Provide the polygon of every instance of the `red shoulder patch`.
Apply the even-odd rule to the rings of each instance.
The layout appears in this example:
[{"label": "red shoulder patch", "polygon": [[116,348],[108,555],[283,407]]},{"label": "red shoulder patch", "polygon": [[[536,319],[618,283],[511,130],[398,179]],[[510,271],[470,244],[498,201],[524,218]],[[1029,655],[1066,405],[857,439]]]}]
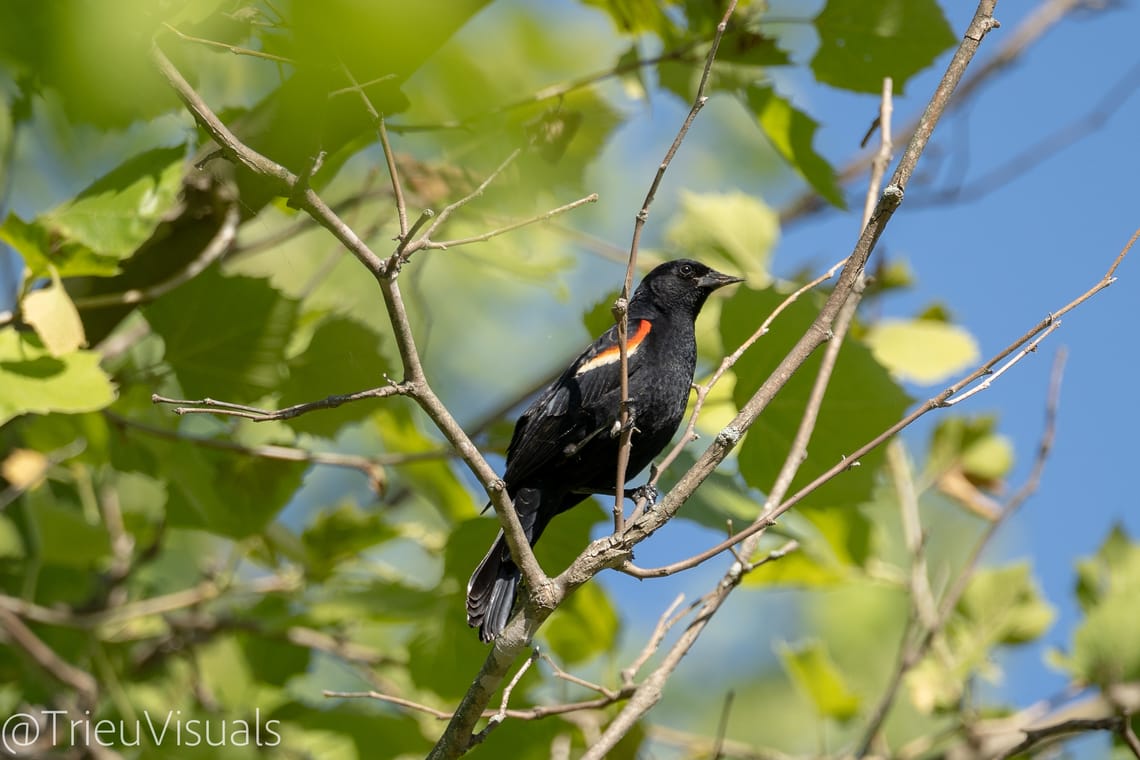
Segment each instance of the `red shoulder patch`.
[{"label": "red shoulder patch", "polygon": [[[616,345],[607,348],[582,364],[575,372],[575,376],[579,376],[593,369],[620,361],[620,347]],[[648,320],[639,319],[634,332],[627,337],[627,356],[634,355],[650,332],[653,324]]]}]

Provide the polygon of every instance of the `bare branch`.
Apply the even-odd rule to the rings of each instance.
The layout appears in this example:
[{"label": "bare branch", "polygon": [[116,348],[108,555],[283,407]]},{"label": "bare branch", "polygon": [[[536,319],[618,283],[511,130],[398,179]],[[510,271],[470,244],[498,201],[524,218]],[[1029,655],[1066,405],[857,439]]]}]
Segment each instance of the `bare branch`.
[{"label": "bare branch", "polygon": [[599,196],[596,192],[587,196],[537,215],[511,223],[484,233],[468,237],[442,241],[425,240],[416,249],[446,249],[477,242],[482,242],[498,236],[533,224],[547,221],[556,216],[597,201]]},{"label": "bare branch", "polygon": [[998,760],[1004,760],[1024,753],[1043,743],[1064,735],[1100,730],[1116,732],[1120,732],[1122,719],[1118,716],[1113,716],[1108,718],[1090,719],[1076,718],[1040,728],[1024,729],[1026,736],[1024,741],[1000,755]]},{"label": "bare branch", "polygon": [[[351,87],[329,93],[330,98],[347,91],[354,91],[358,93],[365,108],[375,124],[387,166],[396,207],[399,227],[399,239],[402,245],[409,239],[407,210],[398,169],[388,136],[384,118],[377,112],[370,99],[347,66],[341,61],[342,71],[351,83]],[[368,84],[383,81],[395,75],[388,75]]]},{"label": "bare branch", "polygon": [[665,611],[661,615],[654,629],[643,648],[635,660],[626,668],[621,671],[622,682],[627,686],[633,686],[636,675],[640,669],[658,649],[665,636],[674,624],[679,621],[680,617],[673,617],[674,613],[683,602],[684,594],[679,594]]},{"label": "bare branch", "polygon": [[479,197],[484,193],[486,189],[521,153],[521,148],[516,148],[469,194],[450,204],[437,214],[431,223],[418,239],[403,246],[399,257],[402,262],[407,261],[413,253],[427,247],[433,234],[446,222],[455,211]]},{"label": "bare branch", "polygon": [[163,22],[162,26],[175,35],[185,41],[225,50],[235,55],[247,56],[264,59],[278,63],[292,64],[296,63],[292,59],[260,51],[233,45],[209,39],[193,36],[185,33],[168,23]]},{"label": "bare branch", "polygon": [[227,158],[254,173],[277,182],[282,196],[291,199],[327,229],[375,276],[379,277],[384,271],[386,265],[324,202],[311,188],[306,188],[303,193],[295,193],[301,180],[286,168],[246,146],[222,122],[157,46],[152,44],[151,60],[198,123],[219,146]]},{"label": "bare branch", "polygon": [[132,429],[146,434],[171,440],[184,441],[207,448],[230,451],[249,456],[285,461],[309,463],[357,470],[367,476],[376,490],[382,490],[386,481],[384,467],[441,459],[453,456],[452,452],[444,450],[409,453],[381,454],[371,457],[335,452],[321,452],[271,444],[247,446],[226,438],[215,438],[193,435],[176,430],[157,427],[121,416],[116,413],[104,410],[103,414],[112,424],[124,429]]},{"label": "bare branch", "polygon": [[256,422],[275,421],[291,419],[313,411],[336,408],[346,403],[367,399],[383,398],[396,395],[411,395],[411,389],[405,384],[391,382],[387,385],[347,394],[329,396],[320,400],[298,404],[278,410],[269,410],[207,398],[195,400],[175,399],[152,393],[151,402],[158,404],[176,405],[172,411],[177,415],[196,414],[211,414],[238,417]]}]

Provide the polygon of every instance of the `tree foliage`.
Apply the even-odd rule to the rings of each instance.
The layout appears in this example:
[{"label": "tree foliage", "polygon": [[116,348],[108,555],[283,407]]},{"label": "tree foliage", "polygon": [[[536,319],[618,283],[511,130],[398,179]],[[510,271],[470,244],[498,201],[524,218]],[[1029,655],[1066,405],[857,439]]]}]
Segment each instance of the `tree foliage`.
[{"label": "tree foliage", "polygon": [[[499,526],[478,513],[488,497],[428,415],[401,394],[353,400],[268,423],[235,416],[177,415],[151,395],[276,410],[400,382],[401,353],[375,279],[272,182],[228,161],[158,73],[150,49],[157,44],[241,142],[300,176],[378,253],[388,256],[402,230],[374,116],[383,117],[412,225],[423,210],[455,209],[399,272],[413,334],[432,386],[492,462],[504,452],[513,412],[587,335],[607,325],[625,251],[585,236],[594,209],[466,244],[466,239],[539,217],[588,193],[630,113],[665,99],[692,101],[723,7],[715,3],[594,1],[551,9],[470,0],[443,4],[200,1],[180,4],[15,4],[0,10],[6,137],[44,168],[58,197],[16,197],[0,231],[23,271],[0,336],[0,667],[2,713],[41,716],[36,756],[49,752],[44,714],[130,727],[105,745],[125,757],[255,757],[363,758],[421,756],[430,750],[489,652],[463,622],[464,583]],[[757,607],[799,610],[791,641],[723,652],[726,670],[713,681],[682,671],[669,681],[663,715],[641,719],[607,756],[633,758],[675,744],[683,756],[706,756],[715,745],[724,692],[736,694],[722,755],[815,754],[822,730],[830,750],[857,747],[896,666],[896,643],[922,639],[881,737],[882,747],[970,748],[990,717],[974,710],[976,683],[999,676],[1001,653],[1041,638],[1055,617],[1026,563],[978,568],[969,550],[1010,505],[999,496],[1015,456],[995,419],[946,413],[926,440],[869,453],[784,515],[748,561],[772,559],[746,574],[734,625],[754,625]],[[745,115],[762,173],[781,161],[827,203],[844,207],[848,191],[813,141],[818,121],[772,82],[775,70],[796,71],[833,88],[876,93],[887,75],[899,92],[957,40],[935,0],[829,1],[808,23],[819,37],[810,60],[765,19],[763,3],[743,3],[728,23],[709,82],[712,101]],[[537,633],[535,654],[474,756],[527,758],[582,753],[619,709],[640,673],[624,674],[653,628],[624,606],[619,585],[593,581],[576,590]],[[844,343],[793,493],[901,418],[923,386],[948,383],[978,364],[977,341],[937,308],[903,320],[878,320],[866,309]],[[738,193],[685,193],[641,264],[684,252],[748,280],[699,324],[702,379],[809,278],[777,266],[778,213],[759,197]],[[1121,710],[1137,704],[1140,548],[1120,529],[1076,569],[1076,595],[1085,618],[1055,663]],[[801,424],[822,359],[818,352],[783,388],[725,462],[678,515],[696,538],[755,520]],[[816,318],[828,284],[791,303],[705,398],[697,431],[715,437]],[[561,517],[536,552],[542,568],[557,573],[605,530],[604,511],[591,503]],[[907,285],[906,276],[881,270],[864,303]],[[670,486],[700,450],[691,445],[661,477]],[[57,750],[102,743],[56,732]],[[326,692],[373,692],[394,700],[325,696]],[[153,731],[172,715],[179,739]],[[595,700],[573,712],[548,708]]]}]

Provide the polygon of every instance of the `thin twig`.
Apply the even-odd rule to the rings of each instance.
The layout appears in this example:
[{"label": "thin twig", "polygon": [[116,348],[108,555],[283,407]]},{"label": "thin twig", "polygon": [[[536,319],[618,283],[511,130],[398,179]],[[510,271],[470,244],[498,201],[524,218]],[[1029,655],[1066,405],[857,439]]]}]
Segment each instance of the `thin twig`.
[{"label": "thin twig", "polygon": [[707,101],[706,89],[719,46],[738,1],[731,0],[716,29],[692,106],[658,168],[635,220],[627,267],[620,295],[613,308],[618,338],[620,383],[619,427],[621,432],[616,466],[615,495],[613,510],[614,535],[624,531],[624,489],[635,423],[631,416],[629,389],[628,326],[628,311],[641,236],[658,189],[666,172],[697,116]]},{"label": "thin twig", "polygon": [[917,639],[905,643],[883,694],[872,711],[856,755],[861,758],[867,755],[892,706],[906,674],[926,655],[938,634],[947,624],[974,574],[982,554],[997,531],[1036,490],[1055,439],[1056,418],[1065,358],[1065,351],[1059,351],[1054,362],[1045,407],[1045,422],[1034,465],[1023,486],[1008,499],[999,515],[987,524],[953,583],[941,600],[934,618]]},{"label": "thin twig", "polygon": [[233,203],[226,207],[222,222],[214,236],[198,255],[182,269],[167,279],[143,289],[131,289],[123,292],[79,297],[72,299],[77,309],[84,310],[152,302],[195,277],[220,258],[230,249],[235,239],[241,218],[239,204]]},{"label": "thin twig", "polygon": [[1021,743],[1001,754],[997,760],[1004,760],[1024,753],[1045,742],[1067,734],[1087,732],[1097,730],[1119,732],[1121,727],[1121,719],[1118,715],[1106,718],[1092,719],[1076,718],[1040,728],[1024,729],[1026,737]]},{"label": "thin twig", "polygon": [[482,196],[486,189],[522,152],[522,148],[515,148],[472,192],[450,204],[437,214],[425,231],[414,241],[404,246],[400,254],[401,261],[407,261],[414,252],[428,247],[432,236],[450,217],[455,211]]},{"label": "thin twig", "polygon": [[[407,211],[400,177],[394,154],[388,137],[385,120],[376,110],[370,99],[364,90],[364,85],[359,84],[348,67],[341,61],[341,68],[345,76],[351,83],[350,87],[335,91],[329,94],[329,98],[347,91],[354,91],[358,93],[365,108],[375,124],[387,166],[396,206],[399,228],[399,240],[403,243],[408,240],[409,234]],[[373,81],[378,82],[390,78],[394,75],[389,75]]]},{"label": "thin twig", "polygon": [[247,594],[258,595],[296,591],[301,585],[300,578],[294,575],[275,574],[247,582],[224,585],[212,580],[205,581],[194,587],[125,604],[115,608],[86,613],[81,613],[65,609],[51,608],[6,595],[0,595],[0,610],[8,611],[28,620],[71,628],[91,629],[103,626],[117,626],[139,618],[168,613],[177,610],[199,605],[218,598],[224,593],[231,595]]},{"label": "thin twig", "polygon": [[183,441],[202,447],[230,451],[249,456],[285,461],[299,462],[357,470],[366,475],[373,484],[380,485],[385,482],[383,467],[417,463],[425,461],[444,459],[454,455],[446,450],[391,454],[379,454],[371,457],[335,452],[321,452],[271,444],[247,446],[226,438],[216,438],[192,435],[181,431],[158,427],[127,418],[104,409],[103,414],[110,422],[120,428],[136,430],[149,435],[177,441]]},{"label": "thin twig", "polygon": [[240,47],[217,41],[193,36],[185,33],[168,23],[163,22],[162,26],[183,40],[211,47],[222,49],[236,55],[259,58],[280,63],[291,64],[295,63],[292,59],[248,48]]},{"label": "thin twig", "polygon": [[[642,570],[648,577],[660,574],[670,574],[699,565],[753,534],[766,529],[772,521],[849,467],[851,461],[857,461],[926,414],[945,405],[946,401],[979,379],[992,373],[994,368],[1015,353],[1023,359],[1030,351],[1017,352],[1050,328],[1059,317],[1076,308],[1115,282],[1115,271],[1140,236],[1139,228],[1114,260],[1105,275],[1093,286],[1061,308],[1040,321],[1011,344],[950,387],[930,399],[903,418],[845,457],[787,499],[772,511],[766,524],[756,523],[742,530],[734,536],[689,559],[670,565],[668,573],[661,573],[662,568]],[[658,514],[669,512],[668,498],[653,511]]]},{"label": "thin twig", "polygon": [[720,760],[723,756],[724,741],[726,737],[728,722],[735,694],[731,689],[726,693],[721,712],[712,752],[712,760]]},{"label": "thin twig", "polygon": [[653,631],[639,654],[629,666],[621,671],[621,678],[624,685],[633,687],[636,674],[657,650],[669,630],[679,619],[672,616],[684,601],[684,594],[679,594],[659,618]]},{"label": "thin twig", "polygon": [[398,395],[408,395],[411,391],[406,385],[392,382],[387,385],[347,394],[329,396],[323,399],[298,404],[278,410],[269,410],[208,398],[193,400],[168,398],[157,394],[152,394],[152,403],[158,404],[175,405],[172,411],[177,415],[198,414],[209,414],[238,417],[256,422],[275,421],[291,419],[313,411],[336,408],[344,404],[365,399],[375,399]]},{"label": "thin twig", "polygon": [[597,201],[599,197],[597,193],[592,193],[584,197],[537,215],[517,221],[481,234],[449,240],[441,241],[426,240],[416,249],[437,249],[441,250],[478,242],[482,242],[498,236],[533,224],[547,221],[556,216]]},{"label": "thin twig", "polygon": [[1121,721],[1119,731],[1119,736],[1135,757],[1140,760],[1140,740],[1132,727],[1132,714],[1127,712],[1121,716]]}]

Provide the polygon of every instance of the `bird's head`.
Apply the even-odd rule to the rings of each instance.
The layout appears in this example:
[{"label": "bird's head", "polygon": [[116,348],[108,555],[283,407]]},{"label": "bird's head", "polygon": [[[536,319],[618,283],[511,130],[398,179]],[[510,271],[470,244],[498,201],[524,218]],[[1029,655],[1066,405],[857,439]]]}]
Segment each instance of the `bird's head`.
[{"label": "bird's head", "polygon": [[684,313],[695,319],[707,298],[713,291],[726,285],[741,282],[742,278],[726,275],[696,261],[688,259],[678,259],[661,264],[646,275],[634,293],[631,303],[631,312],[638,307],[647,307],[662,313]]}]

